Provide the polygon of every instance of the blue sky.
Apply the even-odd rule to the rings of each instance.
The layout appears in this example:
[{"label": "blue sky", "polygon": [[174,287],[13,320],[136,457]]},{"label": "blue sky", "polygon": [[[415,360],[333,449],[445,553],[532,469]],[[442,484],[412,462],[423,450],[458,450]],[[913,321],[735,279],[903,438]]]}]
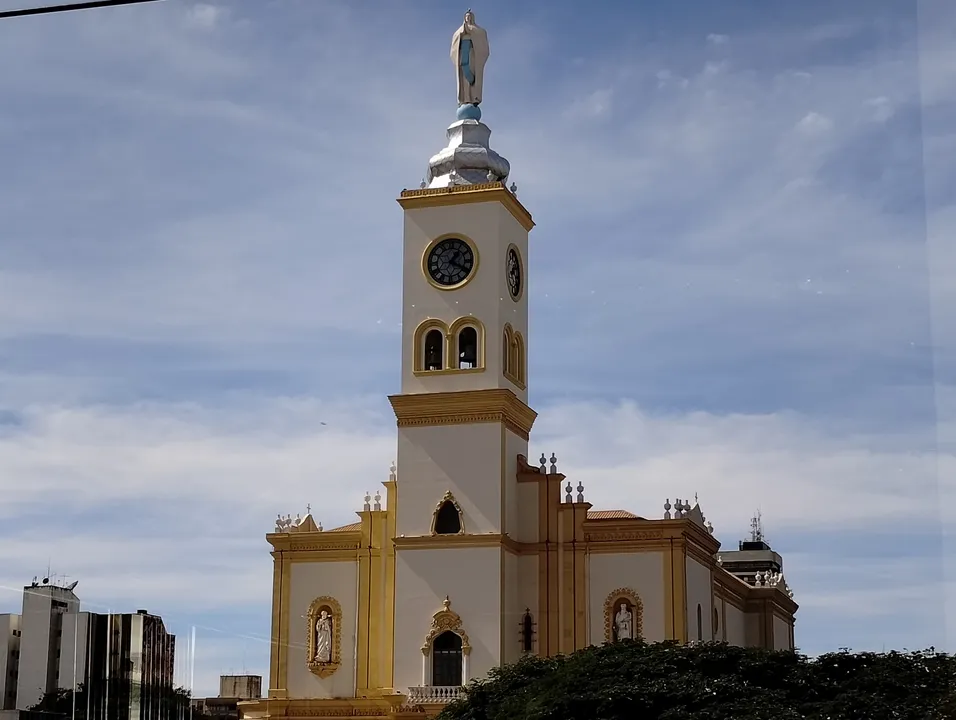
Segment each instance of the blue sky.
[{"label": "blue sky", "polygon": [[[553,452],[595,505],[657,516],[666,497],[698,495],[724,546],[736,547],[757,507],[801,605],[796,639],[803,650],[956,647],[956,569],[951,562],[956,501],[954,268],[956,111],[956,10],[944,2],[763,2],[687,0],[670,3],[533,3],[487,2],[472,6],[492,41],[483,108],[494,148],[510,160],[520,197],[537,220],[530,256],[530,402],[539,412],[531,453]],[[327,527],[350,522],[365,492],[386,479],[396,440],[385,396],[399,387],[401,211],[394,199],[403,188],[416,187],[454,114],[454,82],[446,45],[465,8],[442,2],[247,1],[168,3],[1,22],[0,121],[0,467],[6,501],[0,507],[0,611],[17,611],[21,586],[48,567],[75,580],[87,609],[158,611],[184,639],[197,626],[195,693],[214,695],[219,672],[267,672],[271,562],[264,538],[277,514],[313,508]]]}]

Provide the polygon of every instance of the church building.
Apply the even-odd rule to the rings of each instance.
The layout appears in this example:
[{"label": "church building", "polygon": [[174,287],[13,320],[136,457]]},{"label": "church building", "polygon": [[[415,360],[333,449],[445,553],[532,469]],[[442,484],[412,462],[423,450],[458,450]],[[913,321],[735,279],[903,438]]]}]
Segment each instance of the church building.
[{"label": "church building", "polygon": [[529,457],[529,439],[537,414],[528,404],[528,289],[535,271],[528,241],[535,222],[508,181],[510,163],[490,148],[490,130],[480,119],[483,71],[489,53],[487,36],[470,11],[452,39],[451,56],[458,78],[458,113],[420,188],[402,191],[398,200],[404,211],[404,235],[401,388],[389,398],[397,421],[397,458],[380,491],[366,498],[357,523],[325,531],[312,517],[280,518],[267,538],[274,558],[271,658],[268,697],[239,704],[244,719],[338,716],[391,718],[433,716],[469,682],[527,654],[550,656],[627,638],[685,643],[716,640],[738,645],[792,650],[796,605],[782,574],[782,560],[766,546],[772,561],[762,570],[763,557],[733,559],[750,548],[725,553],[698,505],[678,499],[649,519],[623,509],[593,509],[580,482],[561,474],[554,454]]}]

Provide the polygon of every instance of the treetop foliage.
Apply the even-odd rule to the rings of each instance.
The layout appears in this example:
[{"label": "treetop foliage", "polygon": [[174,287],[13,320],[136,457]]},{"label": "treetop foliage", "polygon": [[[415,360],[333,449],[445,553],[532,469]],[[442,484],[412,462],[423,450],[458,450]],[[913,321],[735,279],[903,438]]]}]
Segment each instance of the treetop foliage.
[{"label": "treetop foliage", "polygon": [[625,641],[583,649],[570,655],[550,658],[526,657],[517,663],[492,670],[486,681],[470,683],[463,698],[445,707],[438,720],[884,720],[956,720],[956,658],[930,650],[914,652],[854,653],[844,650],[811,659],[794,652],[735,647],[722,643],[683,645],[672,642],[649,644],[638,641]]}]

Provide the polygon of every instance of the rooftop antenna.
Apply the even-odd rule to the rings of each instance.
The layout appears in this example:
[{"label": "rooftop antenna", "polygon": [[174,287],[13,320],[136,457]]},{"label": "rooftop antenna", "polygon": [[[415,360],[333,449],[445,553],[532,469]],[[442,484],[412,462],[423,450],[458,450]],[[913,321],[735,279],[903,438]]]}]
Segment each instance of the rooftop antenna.
[{"label": "rooftop antenna", "polygon": [[762,524],[762,517],[759,507],[756,513],[751,520],[751,540],[754,542],[762,542],[764,539]]}]

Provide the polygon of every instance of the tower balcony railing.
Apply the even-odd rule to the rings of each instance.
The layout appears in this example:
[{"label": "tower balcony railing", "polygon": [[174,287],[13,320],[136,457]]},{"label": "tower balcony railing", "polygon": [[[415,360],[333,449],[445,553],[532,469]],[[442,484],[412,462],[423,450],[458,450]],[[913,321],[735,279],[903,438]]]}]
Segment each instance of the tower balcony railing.
[{"label": "tower balcony railing", "polygon": [[431,686],[422,686],[410,687],[406,701],[408,705],[431,704],[447,704],[461,697],[463,690],[463,686]]}]

